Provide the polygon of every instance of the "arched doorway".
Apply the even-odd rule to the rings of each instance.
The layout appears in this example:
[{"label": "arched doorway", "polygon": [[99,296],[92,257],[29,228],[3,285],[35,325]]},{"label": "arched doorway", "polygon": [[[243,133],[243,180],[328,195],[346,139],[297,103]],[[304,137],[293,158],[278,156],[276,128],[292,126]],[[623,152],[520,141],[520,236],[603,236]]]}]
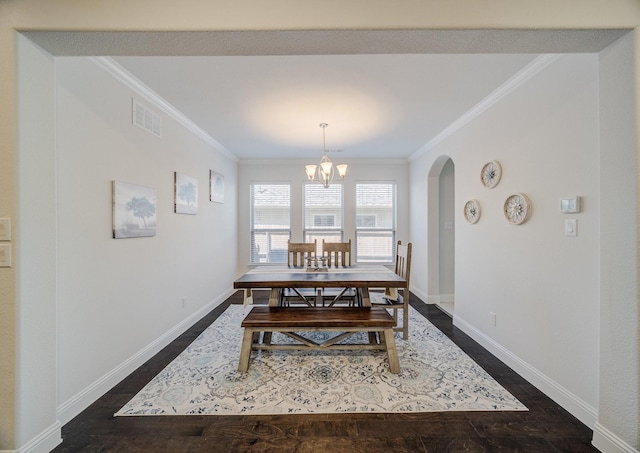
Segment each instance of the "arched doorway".
[{"label": "arched doorway", "polygon": [[427,193],[428,191],[427,236],[428,258],[428,302],[436,304],[447,313],[453,316],[454,304],[455,273],[455,208],[455,166],[451,158],[447,156],[441,156],[434,161],[429,171]]}]

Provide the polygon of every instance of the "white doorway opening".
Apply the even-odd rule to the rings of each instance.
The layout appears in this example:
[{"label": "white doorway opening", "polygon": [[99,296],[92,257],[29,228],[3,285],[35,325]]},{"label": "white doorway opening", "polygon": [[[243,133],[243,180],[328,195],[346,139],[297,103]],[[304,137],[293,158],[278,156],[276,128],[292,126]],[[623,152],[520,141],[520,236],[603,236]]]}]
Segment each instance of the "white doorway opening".
[{"label": "white doorway opening", "polygon": [[441,156],[433,162],[428,177],[428,244],[429,274],[427,278],[428,282],[429,302],[434,304],[453,317],[454,312],[455,290],[455,166],[451,158],[447,156]]}]

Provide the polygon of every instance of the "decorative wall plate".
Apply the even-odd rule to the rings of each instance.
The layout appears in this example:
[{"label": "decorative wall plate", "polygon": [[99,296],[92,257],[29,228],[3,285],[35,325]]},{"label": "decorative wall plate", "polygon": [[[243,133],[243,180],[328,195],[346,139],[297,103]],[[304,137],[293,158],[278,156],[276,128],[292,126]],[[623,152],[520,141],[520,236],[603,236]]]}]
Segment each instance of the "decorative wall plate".
[{"label": "decorative wall plate", "polygon": [[477,200],[473,199],[466,202],[464,206],[464,214],[465,218],[469,223],[474,224],[479,220],[480,216],[480,206]]},{"label": "decorative wall plate", "polygon": [[517,225],[524,223],[529,217],[531,210],[530,203],[526,195],[519,193],[509,195],[504,204],[504,212],[505,216],[510,223]]},{"label": "decorative wall plate", "polygon": [[488,188],[492,188],[497,186],[501,178],[502,170],[500,165],[498,161],[492,161],[485,164],[482,169],[481,174],[481,180],[483,185]]}]

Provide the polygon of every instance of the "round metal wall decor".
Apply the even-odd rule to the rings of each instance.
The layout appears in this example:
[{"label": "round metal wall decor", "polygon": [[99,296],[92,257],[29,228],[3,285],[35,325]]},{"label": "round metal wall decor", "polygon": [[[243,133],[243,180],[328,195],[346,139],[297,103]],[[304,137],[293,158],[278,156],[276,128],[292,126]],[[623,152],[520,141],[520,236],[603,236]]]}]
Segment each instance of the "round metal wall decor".
[{"label": "round metal wall decor", "polygon": [[512,224],[519,225],[525,222],[528,218],[531,212],[531,206],[529,201],[525,194],[519,193],[509,195],[504,204],[504,213],[507,220]]},{"label": "round metal wall decor", "polygon": [[485,164],[482,169],[481,174],[481,181],[484,186],[488,188],[493,188],[498,185],[501,178],[502,170],[500,165],[498,161],[492,161]]},{"label": "round metal wall decor", "polygon": [[464,206],[464,214],[465,218],[469,223],[474,224],[479,220],[480,216],[480,206],[477,200],[468,200]]}]

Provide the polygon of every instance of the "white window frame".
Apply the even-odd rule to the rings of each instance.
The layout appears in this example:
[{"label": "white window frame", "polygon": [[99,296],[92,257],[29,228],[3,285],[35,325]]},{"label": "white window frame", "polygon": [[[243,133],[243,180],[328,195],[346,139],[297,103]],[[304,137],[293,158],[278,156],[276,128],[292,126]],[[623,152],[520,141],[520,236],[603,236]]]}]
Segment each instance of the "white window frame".
[{"label": "white window frame", "polygon": [[[354,222],[355,224],[355,258],[357,263],[380,263],[382,264],[393,263],[395,259],[395,254],[397,230],[397,183],[394,181],[362,181],[356,183],[355,190]],[[392,189],[390,215],[391,213],[391,225],[387,227],[378,226],[383,222],[380,218],[380,214],[372,213],[363,213],[359,211],[363,208],[358,205],[358,197],[359,187],[366,185],[390,185]],[[368,257],[362,255],[364,247],[360,244],[368,238],[370,239],[378,237],[386,242],[387,253],[383,255],[371,255]],[[375,216],[375,225],[372,227],[366,227],[358,226],[357,219],[359,215],[368,215]]]},{"label": "white window frame", "polygon": [[[282,264],[287,262],[287,241],[291,238],[292,200],[291,192],[292,188],[290,182],[254,182],[250,184],[250,255],[249,260],[250,264]],[[288,228],[266,227],[260,228],[256,228],[254,223],[256,214],[255,195],[255,186],[288,186],[289,193],[288,206]],[[258,235],[264,235],[265,239],[261,242],[256,239]],[[262,251],[257,248],[257,244],[262,243]],[[272,247],[272,243],[277,243],[278,247]]]}]

